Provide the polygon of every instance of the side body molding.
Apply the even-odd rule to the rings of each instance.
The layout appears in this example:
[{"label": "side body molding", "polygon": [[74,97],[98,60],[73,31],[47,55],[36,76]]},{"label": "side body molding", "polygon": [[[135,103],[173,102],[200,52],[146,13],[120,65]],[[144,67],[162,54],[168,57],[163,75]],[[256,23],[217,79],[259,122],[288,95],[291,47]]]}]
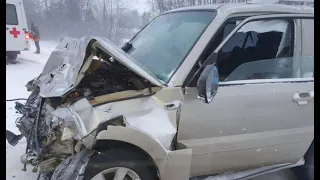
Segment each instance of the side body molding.
[{"label": "side body molding", "polygon": [[160,176],[161,180],[184,180],[189,179],[192,151],[191,149],[187,149],[172,151],[165,149],[162,144],[161,144],[155,139],[149,135],[137,129],[128,127],[118,126],[108,126],[107,130],[104,130],[98,133],[97,140],[115,140],[124,142],[132,144],[144,150],[154,161],[159,171]]}]

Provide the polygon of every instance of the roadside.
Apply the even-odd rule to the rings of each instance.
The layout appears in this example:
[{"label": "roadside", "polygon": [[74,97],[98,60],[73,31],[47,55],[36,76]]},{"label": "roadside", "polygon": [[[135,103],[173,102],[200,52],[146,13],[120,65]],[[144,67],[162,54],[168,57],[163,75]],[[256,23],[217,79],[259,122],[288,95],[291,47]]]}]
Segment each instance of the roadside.
[{"label": "roadside", "polygon": [[[14,61],[6,60],[6,99],[11,99],[19,97],[26,98],[29,94],[24,86],[28,81],[35,77],[39,75],[49,56],[52,51],[55,47],[56,43],[52,42],[41,42],[41,54],[34,54],[35,49],[33,45],[30,51],[25,51],[18,55],[18,58]],[[36,174],[31,172],[33,167],[27,166],[28,171],[26,172],[20,171],[23,167],[20,161],[20,156],[24,153],[26,145],[26,141],[24,137],[18,144],[14,147],[10,145],[6,142],[6,179],[18,179],[31,180],[36,179]],[[15,126],[15,120],[20,116],[15,113],[14,106],[14,102],[6,102],[6,129],[11,131],[15,133],[19,133],[17,128]]]}]

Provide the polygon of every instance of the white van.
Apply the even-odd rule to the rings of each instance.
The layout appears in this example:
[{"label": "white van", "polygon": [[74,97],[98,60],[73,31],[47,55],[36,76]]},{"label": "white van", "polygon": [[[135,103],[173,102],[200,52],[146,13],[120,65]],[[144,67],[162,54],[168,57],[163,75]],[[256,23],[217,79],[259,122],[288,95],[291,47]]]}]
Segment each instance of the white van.
[{"label": "white van", "polygon": [[28,30],[27,22],[24,8],[22,0],[6,0],[6,55],[8,59],[16,59],[18,54],[20,54],[20,51],[30,50],[30,46]]}]

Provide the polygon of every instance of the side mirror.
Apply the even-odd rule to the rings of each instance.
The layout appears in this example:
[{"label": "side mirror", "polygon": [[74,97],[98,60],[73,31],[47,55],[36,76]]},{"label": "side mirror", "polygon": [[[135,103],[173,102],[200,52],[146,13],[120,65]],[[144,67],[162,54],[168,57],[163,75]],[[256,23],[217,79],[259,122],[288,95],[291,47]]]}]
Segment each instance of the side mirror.
[{"label": "side mirror", "polygon": [[200,76],[197,83],[198,93],[198,98],[203,100],[204,102],[209,104],[212,100],[216,94],[218,89],[219,83],[219,76],[217,67],[213,64],[206,66]]}]

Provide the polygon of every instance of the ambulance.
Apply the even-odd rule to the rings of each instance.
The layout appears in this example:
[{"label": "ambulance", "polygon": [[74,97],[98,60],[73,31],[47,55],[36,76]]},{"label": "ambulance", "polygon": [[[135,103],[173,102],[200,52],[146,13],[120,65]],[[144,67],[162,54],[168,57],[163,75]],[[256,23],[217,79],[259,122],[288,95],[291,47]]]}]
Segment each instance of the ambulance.
[{"label": "ambulance", "polygon": [[20,51],[26,51],[30,49],[30,44],[29,40],[30,38],[28,33],[28,29],[26,17],[24,7],[22,0],[6,0],[6,57],[9,59],[14,60],[16,59],[18,54],[20,54]]}]

